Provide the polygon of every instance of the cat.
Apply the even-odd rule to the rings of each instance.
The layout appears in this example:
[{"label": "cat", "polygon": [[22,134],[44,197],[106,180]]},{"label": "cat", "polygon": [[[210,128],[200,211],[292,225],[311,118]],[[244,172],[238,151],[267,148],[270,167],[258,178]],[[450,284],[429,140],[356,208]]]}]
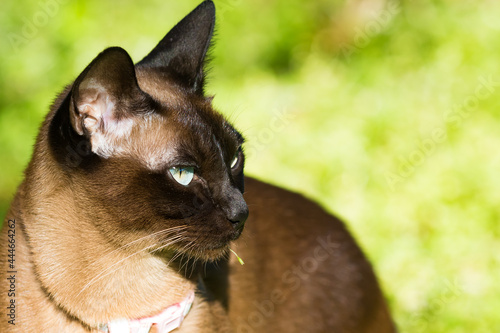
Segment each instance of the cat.
[{"label": "cat", "polygon": [[[215,7],[212,1],[204,1],[173,28],[147,56],[135,65],[126,51],[113,46],[100,53],[56,99],[39,132],[31,160],[5,219],[1,235],[0,332],[111,332],[221,332],[319,332],[386,333],[395,331],[391,317],[371,266],[341,221],[323,211],[318,205],[299,195],[244,176],[243,137],[224,117],[212,108],[212,98],[204,94],[206,58],[215,25]],[[239,255],[245,260],[244,266],[239,263]]]}]

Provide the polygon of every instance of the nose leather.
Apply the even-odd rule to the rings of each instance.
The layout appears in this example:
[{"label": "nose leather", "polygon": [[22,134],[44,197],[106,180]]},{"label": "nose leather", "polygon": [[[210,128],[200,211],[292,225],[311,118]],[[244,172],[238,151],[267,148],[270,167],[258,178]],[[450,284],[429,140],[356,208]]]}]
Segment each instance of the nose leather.
[{"label": "nose leather", "polygon": [[238,207],[233,210],[231,214],[228,218],[231,222],[236,230],[238,230],[242,229],[248,217],[249,213],[248,207],[247,206],[245,202],[243,202],[243,205],[238,205]]},{"label": "nose leather", "polygon": [[229,194],[226,199],[226,207],[224,210],[227,218],[232,224],[235,230],[240,230],[243,228],[244,224],[248,217],[249,213],[248,207],[241,193],[238,189],[233,189]]}]

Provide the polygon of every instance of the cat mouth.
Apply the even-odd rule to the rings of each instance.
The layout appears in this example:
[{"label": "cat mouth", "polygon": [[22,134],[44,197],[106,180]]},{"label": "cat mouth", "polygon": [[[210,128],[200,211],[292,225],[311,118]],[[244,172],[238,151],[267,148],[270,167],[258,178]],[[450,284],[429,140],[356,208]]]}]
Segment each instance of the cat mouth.
[{"label": "cat mouth", "polygon": [[241,235],[244,229],[244,223],[237,226],[236,227],[233,235],[231,239],[233,241],[237,240]]},{"label": "cat mouth", "polygon": [[181,229],[178,236],[174,236],[174,242],[170,236],[158,241],[161,248],[168,249],[181,256],[186,256],[194,259],[206,261],[215,261],[228,254],[230,249],[231,242],[237,240],[242,234],[245,222],[236,223],[224,217],[218,216],[218,219],[212,219],[210,223],[196,225],[193,227],[186,226]]}]

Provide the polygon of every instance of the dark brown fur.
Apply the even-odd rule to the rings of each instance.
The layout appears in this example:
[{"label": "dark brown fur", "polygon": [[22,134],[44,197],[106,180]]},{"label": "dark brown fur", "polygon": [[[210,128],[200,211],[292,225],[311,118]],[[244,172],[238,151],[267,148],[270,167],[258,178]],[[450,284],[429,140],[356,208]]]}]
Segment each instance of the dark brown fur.
[{"label": "dark brown fur", "polygon": [[[5,220],[0,239],[2,253],[7,254],[9,239],[15,238],[15,273],[11,273],[6,255],[0,256],[0,286],[0,332],[96,332],[97,325],[118,318],[138,318],[152,315],[183,299],[190,290],[196,290],[195,304],[178,332],[318,332],[394,333],[391,319],[371,267],[342,223],[303,197],[243,176],[242,136],[211,106],[211,99],[203,95],[203,64],[213,30],[214,8],[211,1],[205,1],[171,31],[146,58],[135,66],[123,49],[112,48],[102,52],[58,98],[41,128],[31,161]],[[180,185],[168,175],[169,167],[196,165],[196,176],[188,186]],[[11,299],[16,299],[16,325],[9,324],[6,310]],[[15,274],[15,297],[7,297],[9,285],[5,281],[11,274]],[[239,265],[235,256],[228,256],[229,245],[246,261],[244,266]],[[242,236],[238,240],[248,214],[247,203],[251,212]],[[9,237],[9,230],[15,230],[15,237]],[[237,164],[230,167],[234,155]]]}]

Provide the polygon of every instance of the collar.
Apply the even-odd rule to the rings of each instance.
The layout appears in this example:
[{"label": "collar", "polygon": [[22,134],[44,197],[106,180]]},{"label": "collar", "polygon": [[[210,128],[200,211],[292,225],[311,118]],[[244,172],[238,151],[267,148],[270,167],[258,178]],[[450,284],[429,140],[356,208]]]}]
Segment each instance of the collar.
[{"label": "collar", "polygon": [[112,333],[148,333],[153,326],[155,327],[158,333],[168,333],[179,327],[191,308],[194,298],[194,291],[191,291],[187,297],[182,302],[171,305],[157,315],[138,319],[117,319],[107,323],[99,325],[99,330],[103,332]]}]

